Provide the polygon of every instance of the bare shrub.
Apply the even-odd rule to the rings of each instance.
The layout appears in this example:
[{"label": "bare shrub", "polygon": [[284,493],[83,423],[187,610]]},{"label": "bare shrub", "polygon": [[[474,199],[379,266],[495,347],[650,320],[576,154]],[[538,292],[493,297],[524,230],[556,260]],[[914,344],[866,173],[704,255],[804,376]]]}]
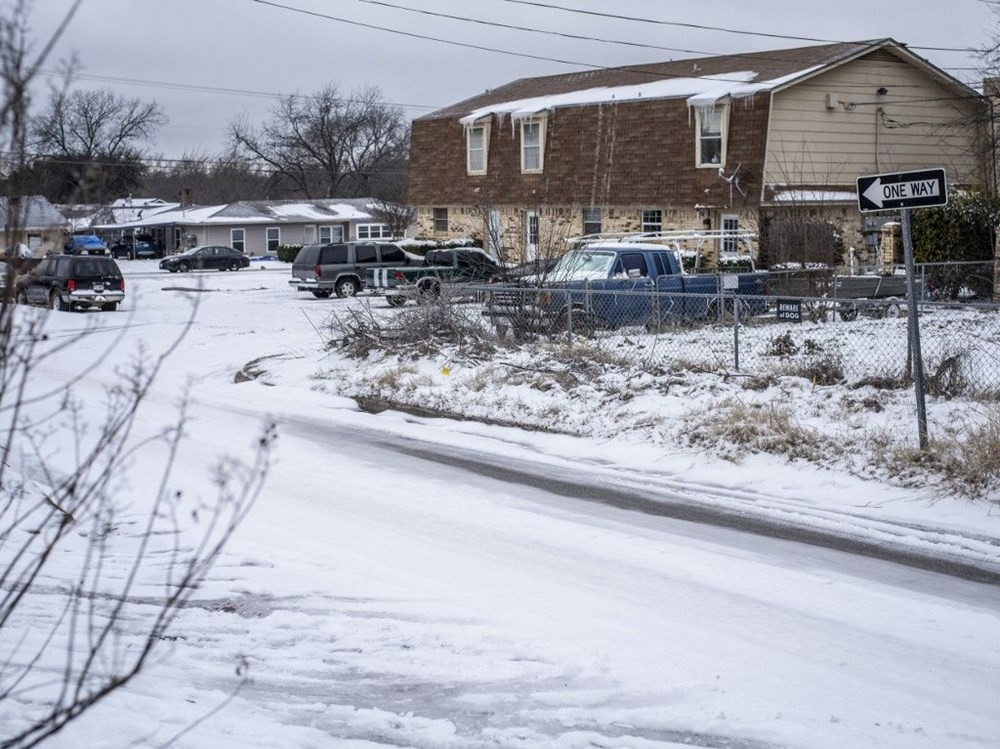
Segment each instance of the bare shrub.
[{"label": "bare shrub", "polygon": [[794,341],[790,333],[786,332],[784,334],[772,337],[767,346],[764,353],[767,356],[783,357],[790,356],[797,354],[799,350],[798,346]]},{"label": "bare shrub", "polygon": [[451,303],[445,294],[413,306],[400,309],[392,314],[378,313],[368,304],[352,307],[331,317],[328,333],[328,345],[339,349],[351,358],[363,359],[374,353],[403,356],[420,357],[438,354],[445,349],[457,348],[459,357],[486,358],[496,353],[499,341],[496,335],[472,309]]},{"label": "bare shrub", "polygon": [[960,352],[949,352],[942,356],[936,364],[928,367],[924,380],[926,394],[946,398],[952,398],[966,393],[970,387],[962,366],[964,355]]},{"label": "bare shrub", "polygon": [[842,383],[845,379],[845,375],[842,362],[839,357],[824,355],[798,362],[789,364],[781,368],[779,373],[784,375],[800,377],[807,379],[814,385],[827,386]]}]

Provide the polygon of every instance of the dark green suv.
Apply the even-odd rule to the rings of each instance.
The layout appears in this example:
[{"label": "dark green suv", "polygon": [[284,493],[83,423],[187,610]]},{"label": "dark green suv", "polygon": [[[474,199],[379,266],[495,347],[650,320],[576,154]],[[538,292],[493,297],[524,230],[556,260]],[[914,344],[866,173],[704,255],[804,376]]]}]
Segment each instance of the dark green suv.
[{"label": "dark green suv", "polygon": [[100,309],[104,311],[115,311],[125,296],[125,282],[120,270],[112,258],[105,256],[51,255],[46,257],[30,273],[18,277],[15,294],[17,303],[39,305],[66,311],[77,309]]}]

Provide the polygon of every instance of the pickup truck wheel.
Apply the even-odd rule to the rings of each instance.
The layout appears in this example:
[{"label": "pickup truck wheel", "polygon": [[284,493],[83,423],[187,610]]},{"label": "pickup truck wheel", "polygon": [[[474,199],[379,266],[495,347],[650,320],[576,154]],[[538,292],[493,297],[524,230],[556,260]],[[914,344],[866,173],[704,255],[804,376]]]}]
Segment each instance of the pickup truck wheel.
[{"label": "pickup truck wheel", "polygon": [[441,286],[439,281],[435,280],[425,280],[418,283],[417,288],[417,302],[427,302],[436,300],[440,296],[441,290]]},{"label": "pickup truck wheel", "polygon": [[396,307],[404,305],[406,301],[405,297],[401,296],[387,296],[386,299],[389,306]]},{"label": "pickup truck wheel", "polygon": [[331,297],[331,292],[328,290],[314,290],[311,292],[315,298],[325,299]]},{"label": "pickup truck wheel", "polygon": [[557,321],[557,329],[553,332],[560,333],[569,333],[585,337],[590,337],[594,335],[596,328],[596,324],[593,315],[583,310],[575,309],[571,313],[568,309],[559,314]]},{"label": "pickup truck wheel", "polygon": [[338,297],[343,298],[356,296],[359,290],[359,283],[353,279],[348,278],[339,280],[335,283],[335,292]]},{"label": "pickup truck wheel", "polygon": [[856,320],[858,316],[858,309],[857,305],[848,303],[841,303],[837,308],[837,312],[840,320],[843,321],[848,322]]},{"label": "pickup truck wheel", "polygon": [[107,312],[112,312],[116,311],[118,307],[118,303],[114,302],[106,303],[101,305],[101,310]]}]

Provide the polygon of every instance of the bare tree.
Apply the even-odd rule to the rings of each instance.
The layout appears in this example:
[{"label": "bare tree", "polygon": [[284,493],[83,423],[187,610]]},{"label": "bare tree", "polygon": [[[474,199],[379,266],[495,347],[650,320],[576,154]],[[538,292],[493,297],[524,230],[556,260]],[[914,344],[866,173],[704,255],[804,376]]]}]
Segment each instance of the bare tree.
[{"label": "bare tree", "polygon": [[413,206],[403,203],[380,199],[376,199],[368,209],[373,218],[389,227],[393,237],[402,237],[405,233],[406,229],[416,221],[416,210]]},{"label": "bare tree", "polygon": [[267,186],[269,177],[247,159],[230,154],[213,156],[194,153],[183,155],[179,160],[168,160],[156,157],[148,159],[153,165],[148,168],[143,178],[141,190],[143,194],[178,200],[186,198],[197,204],[218,204],[235,202],[241,200],[260,200],[268,197]]},{"label": "bare tree", "polygon": [[126,98],[108,89],[78,90],[54,91],[41,114],[33,120],[31,131],[31,145],[36,153],[34,172],[47,196],[59,202],[104,202],[131,191],[139,184],[145,167],[143,144],[150,141],[167,119],[159,103],[135,98]]},{"label": "bare tree", "polygon": [[258,127],[251,124],[246,117],[238,117],[230,123],[230,140],[235,152],[255,161],[272,175],[271,186],[276,190],[308,198],[357,197],[375,194],[397,199],[403,190],[394,189],[393,180],[403,180],[408,142],[408,127],[401,109],[386,102],[378,88],[364,88],[344,98],[334,85],[330,84],[312,96],[289,96],[280,98],[267,121]]},{"label": "bare tree", "polygon": [[[69,341],[46,331],[53,312],[13,305],[10,290],[16,285],[17,265],[10,257],[11,267],[0,308],[0,748],[36,747],[128,683],[147,666],[250,508],[262,488],[275,435],[273,425],[265,426],[247,463],[224,457],[215,467],[213,496],[187,496],[171,475],[183,442],[187,413],[183,405],[176,422],[150,434],[144,406],[163,364],[180,343],[197,310],[193,304],[189,323],[159,356],[139,354],[102,388],[92,381],[101,361],[119,346],[123,332],[102,350],[76,348],[89,329]],[[0,5],[0,75],[5,95],[0,114],[0,141],[14,170],[25,162],[25,122],[30,84],[65,27],[65,22],[38,54],[32,55],[27,29],[28,0]],[[159,450],[155,481],[147,495],[119,495],[131,462]],[[22,228],[19,211],[10,210],[5,224],[10,238]],[[52,383],[40,374],[46,367],[64,372],[64,381]],[[17,189],[17,179],[6,179],[5,190]],[[69,8],[66,23],[82,0],[78,0]]]}]

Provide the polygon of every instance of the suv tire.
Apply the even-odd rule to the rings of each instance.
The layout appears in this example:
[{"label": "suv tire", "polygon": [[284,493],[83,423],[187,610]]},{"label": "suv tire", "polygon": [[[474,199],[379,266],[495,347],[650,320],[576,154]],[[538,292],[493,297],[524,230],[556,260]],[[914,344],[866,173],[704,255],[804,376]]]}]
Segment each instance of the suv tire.
[{"label": "suv tire", "polygon": [[337,280],[334,290],[337,296],[341,298],[356,296],[359,290],[360,290],[358,282],[352,278],[343,278]]},{"label": "suv tire", "polygon": [[49,309],[63,311],[70,311],[72,306],[64,302],[58,290],[53,289],[50,293],[49,300]]}]

